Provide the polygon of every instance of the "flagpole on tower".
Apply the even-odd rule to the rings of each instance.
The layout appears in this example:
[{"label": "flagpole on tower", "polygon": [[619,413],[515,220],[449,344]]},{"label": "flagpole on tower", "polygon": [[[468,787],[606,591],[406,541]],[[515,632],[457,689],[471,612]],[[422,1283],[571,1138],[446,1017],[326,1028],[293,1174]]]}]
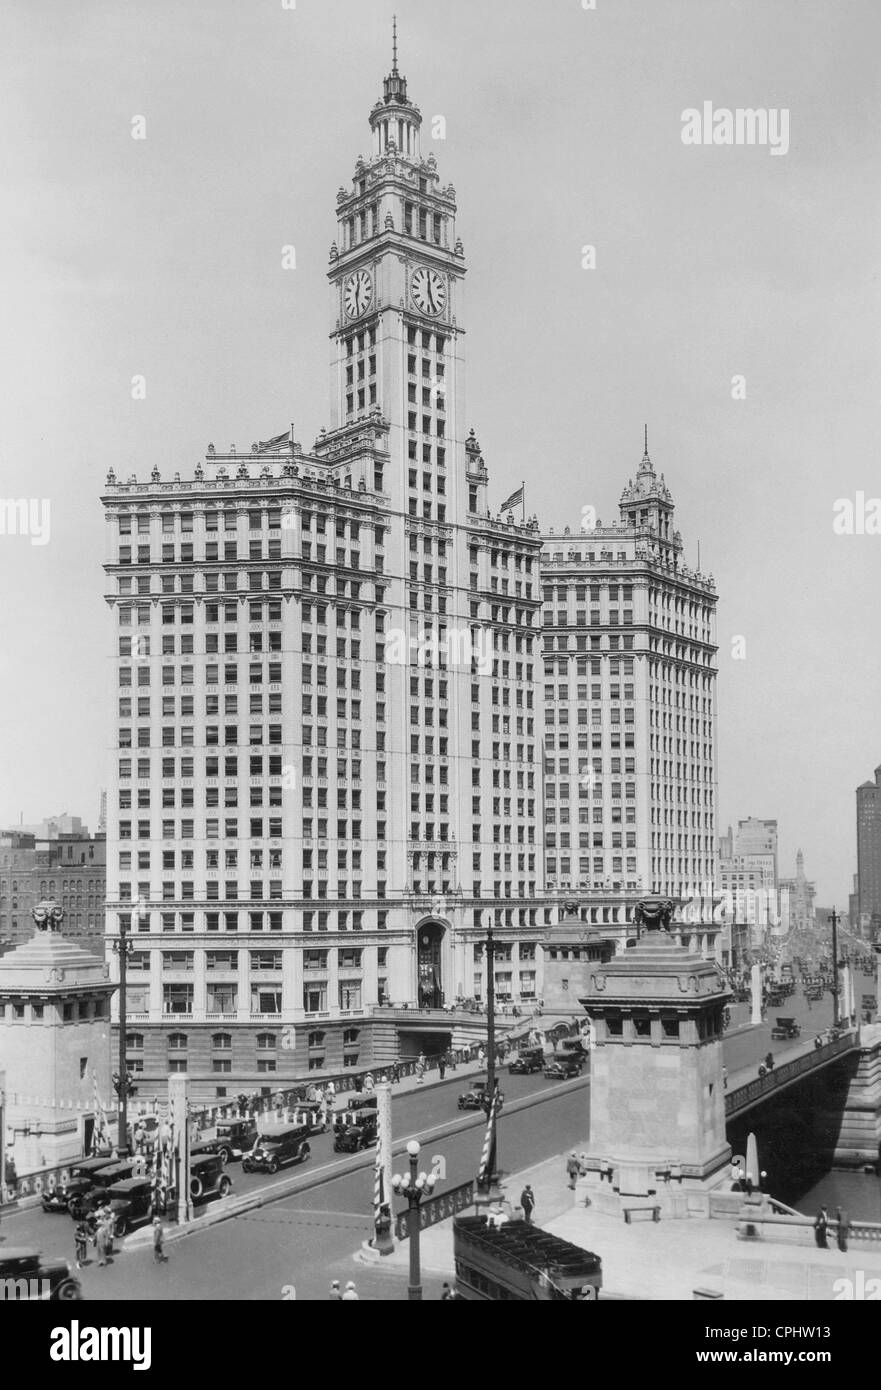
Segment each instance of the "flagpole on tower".
[{"label": "flagpole on tower", "polygon": [[526,520],[525,509],[525,479],[521,485],[522,518],[524,525]]}]

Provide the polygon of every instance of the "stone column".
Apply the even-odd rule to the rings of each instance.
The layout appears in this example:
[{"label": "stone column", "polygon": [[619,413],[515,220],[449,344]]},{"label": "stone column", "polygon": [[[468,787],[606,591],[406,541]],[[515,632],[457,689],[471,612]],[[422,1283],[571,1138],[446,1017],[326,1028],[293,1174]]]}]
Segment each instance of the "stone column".
[{"label": "stone column", "polygon": [[762,1020],[761,1008],[762,1000],[762,993],[761,972],[759,964],[753,964],[751,971],[751,987],[752,1005],[751,1022],[753,1026],[761,1025]]}]

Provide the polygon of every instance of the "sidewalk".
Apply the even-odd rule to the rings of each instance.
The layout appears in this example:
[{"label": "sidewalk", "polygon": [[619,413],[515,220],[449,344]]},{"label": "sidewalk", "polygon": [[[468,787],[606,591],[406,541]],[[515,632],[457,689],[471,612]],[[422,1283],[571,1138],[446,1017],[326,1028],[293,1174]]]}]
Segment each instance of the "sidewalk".
[{"label": "sidewalk", "polygon": [[[582,1248],[596,1252],[603,1259],[603,1295],[628,1300],[692,1301],[696,1289],[711,1290],[731,1301],[820,1301],[843,1296],[834,1286],[837,1279],[850,1279],[858,1289],[861,1281],[881,1277],[881,1252],[864,1244],[845,1253],[769,1240],[748,1243],[737,1239],[734,1221],[694,1219],[670,1221],[635,1220],[628,1226],[621,1217],[604,1215],[574,1202],[575,1196],[567,1186],[565,1153],[512,1176],[504,1183],[506,1199],[516,1208],[524,1183],[531,1183],[536,1198],[535,1223]],[[420,1233],[422,1269],[452,1281],[455,1276],[452,1219]],[[402,1242],[374,1268],[405,1274],[408,1266],[408,1242]],[[367,1263],[361,1251],[353,1257],[360,1263]]]}]

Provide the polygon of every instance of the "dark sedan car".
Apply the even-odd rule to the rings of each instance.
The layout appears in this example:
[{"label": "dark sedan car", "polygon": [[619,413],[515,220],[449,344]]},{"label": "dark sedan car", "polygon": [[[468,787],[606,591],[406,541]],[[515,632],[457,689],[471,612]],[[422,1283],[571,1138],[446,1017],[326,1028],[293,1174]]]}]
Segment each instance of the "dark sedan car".
[{"label": "dark sedan car", "polygon": [[44,1191],[41,1197],[43,1211],[50,1213],[68,1212],[70,1202],[83,1198],[95,1186],[95,1175],[111,1166],[115,1161],[108,1150],[104,1155],[82,1160],[71,1165],[67,1181],[59,1184],[51,1191]]},{"label": "dark sedan car", "polygon": [[[484,1079],[474,1082],[468,1091],[458,1097],[457,1105],[459,1110],[485,1110],[487,1103],[487,1083]],[[499,1091],[498,1096],[498,1105],[500,1109],[505,1096]]]},{"label": "dark sedan car", "polygon": [[0,1251],[0,1286],[3,1301],[16,1300],[31,1301],[54,1300],[63,1301],[80,1300],[82,1296],[81,1284],[71,1273],[69,1264],[64,1260],[43,1256],[40,1252],[30,1248],[3,1247]]},{"label": "dark sedan car", "polygon": [[577,1054],[567,1054],[554,1059],[544,1067],[544,1076],[549,1079],[567,1080],[581,1075],[583,1062]]},{"label": "dark sedan car", "polygon": [[513,1074],[529,1074],[542,1071],[544,1064],[544,1053],[542,1048],[537,1047],[532,1049],[522,1049],[518,1057],[509,1064],[509,1071]]},{"label": "dark sedan car", "polygon": [[224,1165],[234,1160],[239,1160],[254,1147],[258,1136],[256,1124],[248,1119],[218,1123],[214,1137],[202,1139],[191,1146],[190,1152],[192,1156],[217,1154]]}]

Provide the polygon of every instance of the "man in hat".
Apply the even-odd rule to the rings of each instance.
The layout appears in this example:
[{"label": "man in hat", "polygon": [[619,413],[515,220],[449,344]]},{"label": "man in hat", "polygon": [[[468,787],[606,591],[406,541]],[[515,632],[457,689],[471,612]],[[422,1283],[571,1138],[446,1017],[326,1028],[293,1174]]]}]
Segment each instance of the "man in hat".
[{"label": "man in hat", "polygon": [[359,1301],[359,1296],[356,1289],[355,1283],[352,1281],[348,1281],[346,1285],[345,1291],[342,1296],[342,1301]]},{"label": "man in hat", "polygon": [[527,1184],[522,1191],[520,1198],[520,1205],[524,1214],[524,1221],[528,1224],[532,1224],[532,1215],[535,1205],[535,1199],[531,1185]]},{"label": "man in hat", "polygon": [[568,1185],[571,1190],[575,1190],[577,1178],[580,1176],[580,1166],[578,1158],[574,1149],[570,1154],[567,1160],[566,1168],[568,1176]]},{"label": "man in hat", "polygon": [[837,1210],[837,1221],[836,1236],[838,1249],[843,1253],[847,1252],[848,1244],[848,1240],[850,1233],[850,1223],[848,1213],[840,1207]]},{"label": "man in hat", "polygon": [[330,1301],[341,1301],[342,1297],[339,1281],[335,1279],[332,1282],[330,1288],[329,1297]]},{"label": "man in hat", "polygon": [[157,1214],[153,1219],[153,1246],[154,1262],[159,1263],[165,1262],[166,1258],[163,1247],[164,1237],[164,1231],[161,1219]]}]

